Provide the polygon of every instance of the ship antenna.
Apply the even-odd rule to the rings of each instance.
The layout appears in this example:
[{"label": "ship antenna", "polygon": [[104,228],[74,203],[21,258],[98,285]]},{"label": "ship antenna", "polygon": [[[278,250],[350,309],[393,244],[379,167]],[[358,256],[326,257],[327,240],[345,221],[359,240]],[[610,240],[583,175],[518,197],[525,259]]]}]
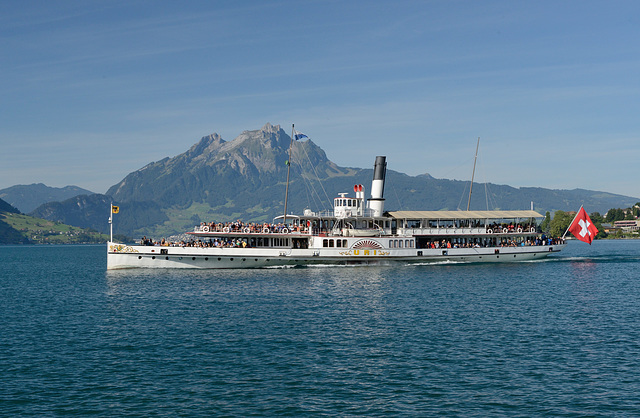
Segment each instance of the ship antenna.
[{"label": "ship antenna", "polygon": [[470,202],[475,173],[477,157],[478,153],[479,143],[480,137],[478,137],[476,150],[475,154],[474,163],[473,169],[471,182],[469,196],[468,200],[467,211],[469,211],[470,207]]},{"label": "ship antenna", "polygon": [[295,136],[294,124],[292,124],[292,130],[291,141],[288,155],[287,166],[288,167],[287,174],[284,205],[284,211],[283,222],[286,226],[287,210],[288,192],[290,175],[291,159],[293,141]]}]

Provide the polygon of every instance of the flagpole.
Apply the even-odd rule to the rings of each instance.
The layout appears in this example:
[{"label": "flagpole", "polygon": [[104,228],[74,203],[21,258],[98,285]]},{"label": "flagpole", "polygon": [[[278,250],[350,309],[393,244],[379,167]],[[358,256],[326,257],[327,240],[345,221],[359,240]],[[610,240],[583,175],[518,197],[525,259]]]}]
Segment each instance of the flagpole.
[{"label": "flagpole", "polygon": [[562,237],[563,241],[566,235],[569,231],[569,230],[573,224],[578,215],[583,208],[583,205],[581,205],[581,207],[574,217],[574,218],[570,223]]},{"label": "flagpole", "polygon": [[110,215],[109,219],[110,229],[110,242],[113,242],[113,205],[111,202],[110,209]]},{"label": "flagpole", "polygon": [[290,175],[291,159],[292,147],[295,134],[294,124],[292,124],[292,131],[291,140],[288,157],[287,164],[288,167],[285,194],[284,209],[283,224],[287,225],[286,224],[287,211],[288,193]]}]

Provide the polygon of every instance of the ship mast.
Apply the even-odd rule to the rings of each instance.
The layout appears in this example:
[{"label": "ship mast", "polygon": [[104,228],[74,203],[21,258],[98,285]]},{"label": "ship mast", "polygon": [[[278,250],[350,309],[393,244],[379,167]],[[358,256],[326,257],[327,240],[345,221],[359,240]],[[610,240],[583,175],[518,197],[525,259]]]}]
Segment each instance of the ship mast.
[{"label": "ship mast", "polygon": [[475,173],[477,157],[478,153],[479,143],[480,138],[478,137],[476,150],[475,154],[474,163],[473,169],[471,182],[469,196],[468,200],[467,211],[469,211],[470,207],[470,202],[472,191]]},{"label": "ship mast", "polygon": [[283,222],[286,226],[287,212],[288,193],[290,174],[292,148],[295,133],[294,124],[292,124],[292,130],[291,141],[288,155],[287,166],[288,167],[285,194],[284,207],[284,211]]}]

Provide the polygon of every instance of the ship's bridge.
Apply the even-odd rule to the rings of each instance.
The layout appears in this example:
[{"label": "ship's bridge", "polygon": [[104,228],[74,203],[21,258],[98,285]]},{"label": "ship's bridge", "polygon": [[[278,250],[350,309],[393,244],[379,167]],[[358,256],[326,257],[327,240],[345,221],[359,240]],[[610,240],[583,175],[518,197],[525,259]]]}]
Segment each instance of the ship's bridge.
[{"label": "ship's bridge", "polygon": [[353,198],[346,197],[347,193],[339,193],[340,197],[334,199],[334,214],[336,218],[344,218],[358,216],[359,212],[361,212],[362,204],[362,200]]},{"label": "ship's bridge", "polygon": [[348,193],[338,193],[340,197],[334,198],[334,217],[341,219],[353,217],[360,217],[364,215],[365,210],[364,187],[361,185],[354,185],[355,198],[347,197]]}]

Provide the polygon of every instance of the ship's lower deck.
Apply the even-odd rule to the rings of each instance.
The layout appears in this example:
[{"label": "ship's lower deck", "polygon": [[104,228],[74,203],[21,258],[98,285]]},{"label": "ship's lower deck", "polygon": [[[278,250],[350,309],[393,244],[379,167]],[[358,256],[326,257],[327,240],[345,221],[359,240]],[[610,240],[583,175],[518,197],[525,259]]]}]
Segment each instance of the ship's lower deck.
[{"label": "ship's lower deck", "polygon": [[310,248],[304,249],[282,248],[234,248],[168,247],[133,245],[129,246],[115,243],[108,243],[107,269],[144,268],[185,268],[208,269],[233,268],[262,268],[267,267],[323,264],[374,265],[383,265],[397,262],[406,263],[459,262],[515,262],[541,259],[564,248],[566,244],[508,247],[456,248],[417,249],[411,248],[398,249],[352,248]]}]

